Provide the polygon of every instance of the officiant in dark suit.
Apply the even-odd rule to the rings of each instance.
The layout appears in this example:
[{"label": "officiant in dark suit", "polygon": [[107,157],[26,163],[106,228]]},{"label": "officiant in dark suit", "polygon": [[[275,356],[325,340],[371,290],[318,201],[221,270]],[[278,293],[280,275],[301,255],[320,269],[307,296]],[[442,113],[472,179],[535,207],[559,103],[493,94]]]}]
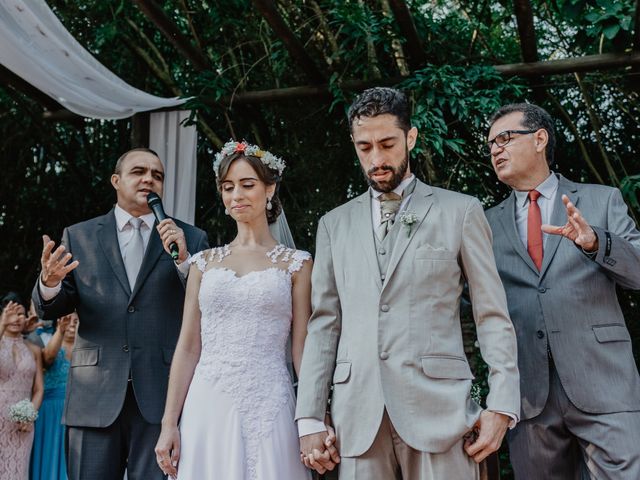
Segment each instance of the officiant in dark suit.
[{"label": "officiant in dark suit", "polygon": [[[164,406],[170,365],[181,324],[188,256],[208,247],[206,233],[179,220],[167,219],[157,224],[147,204],[147,196],[151,191],[163,196],[164,168],[156,153],[148,149],[132,149],[117,161],[111,181],[117,195],[117,204],[109,213],[66,228],[59,247],[45,235],[42,257],[42,272],[33,291],[33,299],[41,318],[61,317],[76,309],[82,321],[72,354],[63,421],[67,426],[67,450],[69,479],[74,480],[95,478],[121,480],[126,469],[129,480],[164,478],[156,463],[154,446],[160,431],[160,422]],[[179,258],[175,262],[168,253],[172,241],[179,247]]]}]

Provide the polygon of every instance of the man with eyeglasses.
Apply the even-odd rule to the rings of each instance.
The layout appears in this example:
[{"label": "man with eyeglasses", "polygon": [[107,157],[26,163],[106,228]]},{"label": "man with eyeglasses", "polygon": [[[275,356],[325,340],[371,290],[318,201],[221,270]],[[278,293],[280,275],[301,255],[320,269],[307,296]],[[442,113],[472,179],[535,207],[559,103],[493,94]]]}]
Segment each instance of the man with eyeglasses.
[{"label": "man with eyeglasses", "polygon": [[496,263],[507,294],[509,312],[517,332],[522,404],[521,421],[507,436],[516,479],[580,479],[582,474],[593,479],[640,479],[640,379],[632,352],[630,337],[616,295],[616,287],[640,289],[640,236],[618,189],[600,185],[575,183],[549,169],[553,161],[555,141],[553,121],[545,109],[529,104],[511,104],[498,109],[491,118],[486,148],[499,180],[514,189],[509,197],[486,213],[493,231]]}]

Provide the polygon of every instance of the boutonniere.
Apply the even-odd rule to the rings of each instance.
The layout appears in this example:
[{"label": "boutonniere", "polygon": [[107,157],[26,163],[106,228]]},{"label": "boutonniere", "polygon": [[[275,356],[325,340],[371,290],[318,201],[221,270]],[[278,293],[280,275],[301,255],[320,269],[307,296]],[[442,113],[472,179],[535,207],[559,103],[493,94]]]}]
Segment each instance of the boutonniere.
[{"label": "boutonniere", "polygon": [[412,212],[406,212],[406,211],[401,214],[400,218],[400,222],[407,228],[407,236],[409,237],[411,233],[412,225],[418,221],[418,218],[416,214]]}]

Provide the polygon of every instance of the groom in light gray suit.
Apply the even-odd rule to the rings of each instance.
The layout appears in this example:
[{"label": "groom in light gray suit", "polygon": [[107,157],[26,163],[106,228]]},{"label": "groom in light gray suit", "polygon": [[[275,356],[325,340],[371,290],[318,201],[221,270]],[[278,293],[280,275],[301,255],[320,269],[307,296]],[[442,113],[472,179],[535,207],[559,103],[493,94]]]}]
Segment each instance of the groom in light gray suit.
[{"label": "groom in light gray suit", "polygon": [[[370,187],[368,191],[324,216],[318,226],[316,256],[312,280],[312,312],[301,367],[296,417],[301,438],[301,453],[306,464],[321,471],[332,468],[332,457],[326,449],[325,413],[332,388],[330,411],[340,453],[340,479],[468,480],[478,477],[477,463],[498,448],[509,425],[514,422],[520,409],[515,334],[507,312],[506,300],[492,254],[490,230],[479,202],[475,198],[426,185],[416,179],[409,169],[409,153],[415,145],[418,129],[411,127],[408,101],[403,93],[389,88],[373,88],[362,93],[350,108],[349,117],[353,143]],[[490,365],[488,409],[483,411],[469,396],[473,376],[464,353],[459,311],[460,301],[465,281],[469,284],[478,337],[484,359]]]},{"label": "groom in light gray suit", "polygon": [[616,287],[640,289],[640,233],[629,215],[619,190],[605,186],[575,183],[549,170],[554,154],[555,137],[552,118],[542,108],[528,104],[512,104],[501,108],[492,117],[487,148],[498,179],[514,189],[507,199],[486,213],[494,234],[494,250],[499,272],[506,290],[510,314],[517,332],[522,401],[521,423],[507,435],[516,478],[525,480],[574,479],[587,475],[594,479],[640,480],[640,380],[632,352],[630,337],[616,295]]}]

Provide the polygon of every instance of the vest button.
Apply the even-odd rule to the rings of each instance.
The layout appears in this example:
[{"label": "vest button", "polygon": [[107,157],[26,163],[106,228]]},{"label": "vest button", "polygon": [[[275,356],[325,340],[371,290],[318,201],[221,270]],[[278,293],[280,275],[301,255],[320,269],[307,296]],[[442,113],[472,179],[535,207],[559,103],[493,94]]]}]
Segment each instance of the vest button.
[{"label": "vest button", "polygon": [[134,313],[135,312],[135,308],[132,304],[131,306],[129,306],[127,311],[130,313]]},{"label": "vest button", "polygon": [[378,251],[378,252],[380,255],[384,255],[386,254],[386,250],[384,248],[380,248]]},{"label": "vest button", "polygon": [[129,346],[125,344],[125,345],[122,346],[122,351],[126,353],[127,352],[129,352]]},{"label": "vest button", "polygon": [[389,354],[386,352],[384,351],[380,353],[379,358],[382,360],[387,360],[389,358]]},{"label": "vest button", "polygon": [[389,307],[387,304],[383,304],[381,307],[381,310],[384,312],[388,312],[390,308]]},{"label": "vest button", "polygon": [[536,333],[537,337],[540,339],[544,338],[545,335],[543,331],[542,330],[538,330]]}]

